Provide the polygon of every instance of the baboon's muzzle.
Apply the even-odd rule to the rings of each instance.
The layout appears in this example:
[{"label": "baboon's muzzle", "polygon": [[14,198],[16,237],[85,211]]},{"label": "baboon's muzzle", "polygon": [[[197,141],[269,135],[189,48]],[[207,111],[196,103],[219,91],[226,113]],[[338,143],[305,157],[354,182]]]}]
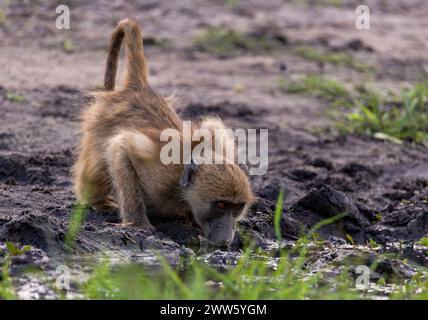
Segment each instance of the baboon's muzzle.
[{"label": "baboon's muzzle", "polygon": [[227,213],[219,217],[211,219],[204,227],[205,234],[209,243],[212,245],[220,247],[226,247],[230,245],[234,238],[235,232],[235,221],[231,213]]}]

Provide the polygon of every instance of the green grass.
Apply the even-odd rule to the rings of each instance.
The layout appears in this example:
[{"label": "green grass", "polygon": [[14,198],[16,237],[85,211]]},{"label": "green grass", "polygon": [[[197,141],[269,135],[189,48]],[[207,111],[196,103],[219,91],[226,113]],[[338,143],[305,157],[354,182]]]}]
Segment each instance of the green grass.
[{"label": "green grass", "polygon": [[281,224],[280,226],[281,219],[283,212],[284,192],[282,188],[280,189],[278,197],[274,213],[274,225],[275,235],[278,242],[280,242],[282,239]]},{"label": "green grass", "polygon": [[67,38],[63,40],[63,51],[66,53],[71,53],[75,51],[75,47],[73,41],[71,39]]},{"label": "green grass", "polygon": [[88,208],[88,206],[84,204],[76,204],[74,208],[70,218],[67,232],[65,238],[65,243],[68,248],[73,249],[75,245],[76,238],[84,222]]},{"label": "green grass", "polygon": [[418,243],[419,244],[423,246],[424,246],[428,247],[428,237],[424,237],[420,239]]},{"label": "green grass", "polygon": [[299,46],[293,49],[294,53],[308,60],[312,61],[325,63],[334,65],[339,66],[343,66],[351,68],[362,72],[367,71],[371,68],[369,66],[353,58],[350,54],[343,52],[331,52],[324,50],[318,50],[314,48],[306,46]]},{"label": "green grass", "polygon": [[26,245],[21,248],[19,248],[12,243],[10,242],[6,242],[6,246],[8,251],[9,256],[17,256],[23,254],[31,249],[31,247],[32,246]]},{"label": "green grass", "polygon": [[237,5],[238,0],[224,0],[224,3],[225,7],[231,10],[235,8]]},{"label": "green grass", "polygon": [[331,104],[330,113],[336,121],[337,126],[341,132],[362,134],[397,143],[409,142],[428,146],[428,83],[419,83],[408,89],[404,90],[400,95],[383,94],[363,86],[359,88],[356,93],[352,93],[339,82],[319,75],[310,75],[294,81],[279,80],[278,86],[280,90],[287,93],[302,94],[308,94],[324,100]]},{"label": "green grass", "polygon": [[30,246],[23,246],[21,249],[10,242],[6,242],[6,247],[7,249],[6,256],[2,257],[0,255],[0,299],[6,299],[11,300],[16,298],[15,290],[10,275],[11,257],[17,256],[23,254],[27,251],[30,250]]},{"label": "green grass", "polygon": [[4,299],[11,300],[16,299],[15,291],[12,282],[12,280],[9,274],[10,266],[10,260],[8,259],[2,262],[0,259],[0,300]]},{"label": "green grass", "polygon": [[339,7],[341,7],[343,4],[343,0],[324,0],[324,2],[328,5]]},{"label": "green grass", "polygon": [[379,245],[375,240],[371,239],[370,238],[367,242],[367,246],[373,249],[378,248],[379,246]]},{"label": "green grass", "polygon": [[2,26],[6,25],[6,15],[4,10],[0,8],[0,26]]},{"label": "green grass", "polygon": [[[395,300],[402,300],[406,299],[410,300],[413,299],[424,300],[428,300],[428,284],[427,275],[419,272],[409,280],[406,280],[404,285],[395,292],[390,295],[390,299]],[[417,292],[417,294],[414,293]]]},{"label": "green grass", "polygon": [[352,100],[352,97],[350,93],[342,84],[337,81],[317,75],[310,75],[295,81],[287,81],[283,79],[279,79],[279,88],[282,92],[297,94],[309,94],[330,102],[336,106],[348,106]]},{"label": "green grass", "polygon": [[344,1],[342,0],[292,0],[292,2],[299,4],[305,5],[316,6],[326,6],[341,7],[344,5]]},{"label": "green grass", "polygon": [[0,27],[6,26],[7,22],[7,14],[10,4],[11,1],[9,0],[3,0],[0,6]]},{"label": "green grass", "polygon": [[423,83],[418,83],[413,88],[405,90],[399,97],[388,96],[384,96],[372,90],[363,89],[359,96],[354,99],[354,110],[339,124],[344,131],[349,132],[371,135],[379,138],[383,138],[400,143],[400,141],[407,141],[428,146],[428,85]]},{"label": "green grass", "polygon": [[236,30],[225,27],[210,27],[194,38],[194,45],[200,50],[219,55],[228,55],[246,51],[254,53],[270,51],[282,45],[287,41],[285,36],[279,36],[276,38],[265,37],[258,35],[245,34]]},{"label": "green grass", "polygon": [[21,103],[26,101],[26,99],[23,95],[13,92],[7,92],[6,95],[6,99],[11,102],[16,103]]}]

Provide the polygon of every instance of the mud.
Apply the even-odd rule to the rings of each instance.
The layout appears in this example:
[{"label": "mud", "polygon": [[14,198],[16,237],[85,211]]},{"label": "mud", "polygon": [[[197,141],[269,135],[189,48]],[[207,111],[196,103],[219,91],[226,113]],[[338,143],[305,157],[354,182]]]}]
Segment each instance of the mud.
[{"label": "mud", "polygon": [[[199,52],[192,42],[192,37],[208,25],[234,26],[238,21],[246,32],[261,32],[281,29],[291,42],[302,41],[349,52],[356,57],[373,61],[386,71],[375,71],[376,86],[398,90],[422,76],[428,61],[422,53],[421,37],[428,36],[421,15],[428,10],[426,2],[418,2],[417,10],[406,1],[395,1],[384,9],[382,1],[372,1],[384,19],[374,23],[374,30],[369,34],[357,33],[345,20],[354,13],[347,4],[341,8],[325,6],[311,8],[290,2],[282,6],[279,1],[251,1],[250,5],[238,5],[231,9],[218,2],[194,5],[193,1],[148,3],[144,5],[126,4],[125,0],[109,3],[76,1],[73,5],[74,28],[59,33],[51,22],[56,1],[33,1],[32,7],[24,1],[17,1],[6,10],[6,24],[0,26],[0,63],[4,71],[0,78],[0,241],[32,246],[32,250],[12,260],[12,275],[22,274],[22,268],[34,265],[53,275],[56,264],[69,258],[110,252],[121,261],[129,261],[156,266],[153,249],[163,254],[174,264],[179,258],[194,255],[219,268],[226,268],[238,258],[248,238],[259,247],[272,250],[274,245],[273,214],[279,190],[283,187],[285,199],[281,222],[283,240],[290,245],[324,219],[346,212],[346,217],[317,231],[326,242],[322,250],[318,250],[310,264],[313,272],[324,269],[334,270],[354,257],[370,264],[381,253],[365,245],[372,239],[379,244],[382,252],[396,253],[400,259],[385,258],[373,277],[410,277],[416,271],[412,264],[428,266],[427,255],[414,243],[428,233],[428,152],[426,148],[407,144],[401,145],[362,136],[336,134],[327,115],[328,105],[311,97],[283,94],[277,87],[278,80],[321,70],[317,64],[291,54],[288,41],[272,53],[244,53],[226,58]],[[177,109],[188,119],[206,114],[218,114],[230,127],[269,128],[269,168],[267,174],[250,178],[259,199],[243,222],[229,251],[217,251],[207,245],[200,231],[179,221],[152,221],[157,230],[152,236],[131,228],[115,226],[119,219],[116,212],[95,213],[89,210],[72,252],[65,244],[65,236],[75,200],[71,187],[70,172],[77,141],[77,116],[90,99],[88,90],[97,87],[102,78],[107,40],[113,25],[131,11],[143,22],[146,37],[154,40],[146,48],[153,85],[164,95],[175,92],[178,99]],[[53,298],[57,294],[30,276],[19,278],[20,298]],[[354,70],[323,66],[322,71],[356,86],[364,77]],[[393,39],[381,35],[393,21],[423,35],[410,39],[394,28]],[[74,52],[64,52],[62,40],[73,39]],[[320,42],[319,26],[328,29],[328,40]],[[329,23],[323,15],[335,12],[339,20]],[[14,101],[8,95],[11,91],[25,97],[24,101]],[[168,39],[168,46],[160,46],[158,39]],[[0,244],[0,257],[5,254],[5,247]],[[337,27],[341,22],[349,34]],[[275,28],[259,27],[274,24]],[[401,258],[412,262],[405,264]]]}]

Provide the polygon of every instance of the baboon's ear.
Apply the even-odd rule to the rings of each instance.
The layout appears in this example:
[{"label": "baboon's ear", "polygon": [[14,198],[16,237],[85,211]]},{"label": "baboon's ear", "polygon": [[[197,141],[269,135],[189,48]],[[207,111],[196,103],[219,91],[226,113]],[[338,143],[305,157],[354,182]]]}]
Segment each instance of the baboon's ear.
[{"label": "baboon's ear", "polygon": [[190,164],[186,164],[184,165],[184,169],[180,179],[180,185],[185,188],[190,186],[194,181],[194,177],[197,169],[198,167],[196,163],[191,158],[191,162]]}]

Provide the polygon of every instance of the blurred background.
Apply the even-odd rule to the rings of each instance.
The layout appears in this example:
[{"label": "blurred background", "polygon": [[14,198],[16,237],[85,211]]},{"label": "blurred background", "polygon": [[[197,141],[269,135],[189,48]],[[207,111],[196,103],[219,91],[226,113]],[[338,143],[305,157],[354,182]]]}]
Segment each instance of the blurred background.
[{"label": "blurred background", "polygon": [[[303,74],[322,74],[339,81],[347,88],[369,81],[382,88],[397,90],[407,84],[426,79],[427,69],[426,52],[428,48],[428,2],[421,0],[367,0],[370,10],[370,30],[358,30],[355,26],[357,1],[339,0],[242,1],[238,0],[182,1],[102,1],[0,0],[0,7],[0,85],[15,90],[29,90],[43,86],[65,85],[81,89],[101,86],[107,47],[110,34],[119,20],[128,16],[136,17],[144,27],[146,54],[149,61],[151,82],[156,88],[169,93],[177,91],[188,99],[220,99],[255,104],[263,107],[280,109],[288,114],[288,119],[280,119],[295,124],[307,124],[307,120],[320,122],[317,113],[323,110],[317,101],[283,94],[278,86],[278,79],[292,79]],[[54,9],[62,3],[70,7],[70,30],[58,30],[54,24],[58,15]]]}]

